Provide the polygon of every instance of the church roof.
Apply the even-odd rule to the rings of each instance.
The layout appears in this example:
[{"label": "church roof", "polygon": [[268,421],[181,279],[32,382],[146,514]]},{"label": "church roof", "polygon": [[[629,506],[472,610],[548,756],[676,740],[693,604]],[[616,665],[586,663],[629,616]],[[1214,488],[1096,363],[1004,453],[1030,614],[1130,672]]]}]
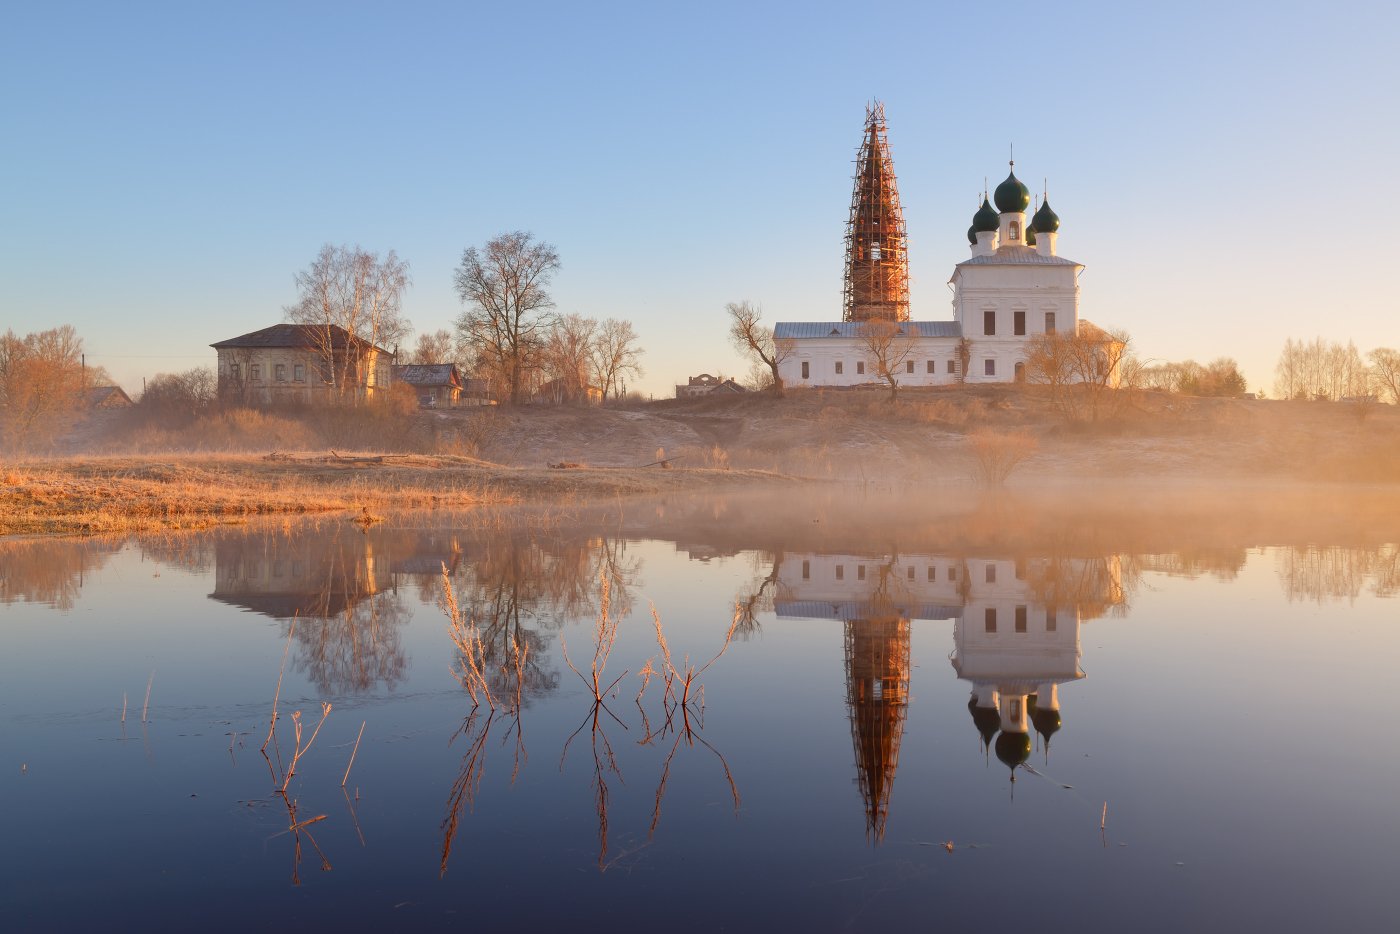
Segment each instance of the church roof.
[{"label": "church roof", "polygon": [[957,264],[957,266],[982,265],[1050,265],[1082,267],[1082,264],[1063,257],[1042,255],[1033,249],[1021,247],[1008,247],[999,249],[993,253],[972,257]]},{"label": "church roof", "polygon": [[[779,322],[774,325],[774,339],[805,339],[834,337],[855,338],[860,336],[860,330],[864,322],[852,321],[844,322]],[[920,337],[961,337],[961,329],[956,321],[906,321],[899,323],[902,329],[911,329]]]}]

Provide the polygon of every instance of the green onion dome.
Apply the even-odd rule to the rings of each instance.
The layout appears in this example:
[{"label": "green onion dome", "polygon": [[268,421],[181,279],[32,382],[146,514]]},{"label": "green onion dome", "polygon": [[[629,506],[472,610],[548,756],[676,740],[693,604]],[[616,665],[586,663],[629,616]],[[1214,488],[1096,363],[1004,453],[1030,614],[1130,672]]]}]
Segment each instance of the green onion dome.
[{"label": "green onion dome", "polygon": [[1028,226],[1025,233],[1025,244],[1028,246],[1036,246],[1036,233],[1033,226]]},{"label": "green onion dome", "polygon": [[975,225],[969,227],[967,233],[967,237],[970,245],[976,245],[977,241],[977,231]]},{"label": "green onion dome", "polygon": [[989,746],[999,729],[1000,719],[996,708],[978,707],[975,696],[968,702],[968,708],[972,716],[974,725],[980,736],[984,746]]},{"label": "green onion dome", "polygon": [[1048,198],[1040,207],[1033,216],[1030,229],[1039,233],[1046,233],[1057,232],[1060,224],[1060,220],[1057,214],[1049,208]]},{"label": "green onion dome", "polygon": [[1020,180],[1016,178],[1013,171],[994,191],[993,197],[998,211],[1003,213],[1024,212],[1031,202],[1031,195],[1029,189]]},{"label": "green onion dome", "polygon": [[986,231],[995,232],[999,230],[999,219],[997,214],[985,197],[982,205],[974,216],[972,226],[975,231],[980,232]]},{"label": "green onion dome", "polygon": [[1017,767],[1029,759],[1032,746],[1029,734],[1020,732],[1012,733],[1003,731],[996,738],[994,750],[998,759],[1014,772]]},{"label": "green onion dome", "polygon": [[1062,722],[1061,715],[1058,710],[1037,708],[1031,711],[1030,718],[1037,732],[1048,741],[1061,728]]}]

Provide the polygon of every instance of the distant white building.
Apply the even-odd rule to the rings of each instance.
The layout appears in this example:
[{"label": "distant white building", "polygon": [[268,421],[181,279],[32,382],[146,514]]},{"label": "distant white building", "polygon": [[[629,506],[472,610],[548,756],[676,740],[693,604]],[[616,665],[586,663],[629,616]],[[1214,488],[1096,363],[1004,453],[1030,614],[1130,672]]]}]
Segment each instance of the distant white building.
[{"label": "distant white building", "polygon": [[971,257],[956,265],[950,280],[953,291],[953,321],[902,321],[778,322],[774,335],[788,350],[779,372],[788,387],[851,386],[879,381],[877,356],[867,335],[871,328],[896,327],[886,356],[901,387],[945,385],[956,382],[1003,383],[1022,379],[1027,343],[1039,334],[1079,334],[1079,275],[1084,266],[1057,254],[1059,218],[1045,200],[1029,220],[1030,191],[1013,173],[994,190],[993,202],[985,198],[968,231]]}]

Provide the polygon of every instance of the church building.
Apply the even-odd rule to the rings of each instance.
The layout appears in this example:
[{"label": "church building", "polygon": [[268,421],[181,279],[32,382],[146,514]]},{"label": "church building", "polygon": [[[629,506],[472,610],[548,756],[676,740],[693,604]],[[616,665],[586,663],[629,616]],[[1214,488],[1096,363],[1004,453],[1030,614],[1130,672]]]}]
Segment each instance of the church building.
[{"label": "church building", "polygon": [[786,387],[853,386],[894,378],[901,387],[973,383],[1002,383],[1022,379],[1028,341],[1041,334],[1080,334],[1078,278],[1083,266],[1056,253],[1060,220],[1045,199],[1030,217],[1031,193],[1012,171],[988,199],[985,195],[968,231],[971,256],[955,266],[950,282],[953,292],[953,321],[911,321],[907,251],[904,222],[886,134],[883,104],[867,108],[865,132],[859,153],[847,236],[843,321],[778,322],[773,329],[783,357],[779,371]]}]

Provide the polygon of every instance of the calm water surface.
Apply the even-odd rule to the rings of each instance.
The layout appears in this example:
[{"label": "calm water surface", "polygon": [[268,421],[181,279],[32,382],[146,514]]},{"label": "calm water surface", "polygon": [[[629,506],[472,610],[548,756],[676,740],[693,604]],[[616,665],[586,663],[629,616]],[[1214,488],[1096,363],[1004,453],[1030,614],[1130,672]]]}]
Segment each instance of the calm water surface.
[{"label": "calm water surface", "polygon": [[[985,516],[915,518],[912,503],[860,503],[843,519],[828,501],[795,502],[770,519],[755,501],[682,499],[586,514],[397,519],[366,532],[338,521],[142,540],[0,542],[0,930],[325,928],[606,928],[870,930],[876,926],[1028,925],[1055,930],[1337,930],[1390,918],[1400,826],[1394,717],[1400,540],[1164,530],[1096,528],[1091,536],[1002,507]],[[460,604],[478,623],[497,710],[472,709],[441,605],[444,567]],[[618,634],[602,678],[617,684],[601,708],[562,655],[588,674],[604,579]],[[686,706],[667,696],[654,612],[677,670],[706,665]],[[332,709],[281,796],[275,793],[295,746],[293,710],[310,736],[326,702]],[[261,753],[285,652],[276,742]]]}]

